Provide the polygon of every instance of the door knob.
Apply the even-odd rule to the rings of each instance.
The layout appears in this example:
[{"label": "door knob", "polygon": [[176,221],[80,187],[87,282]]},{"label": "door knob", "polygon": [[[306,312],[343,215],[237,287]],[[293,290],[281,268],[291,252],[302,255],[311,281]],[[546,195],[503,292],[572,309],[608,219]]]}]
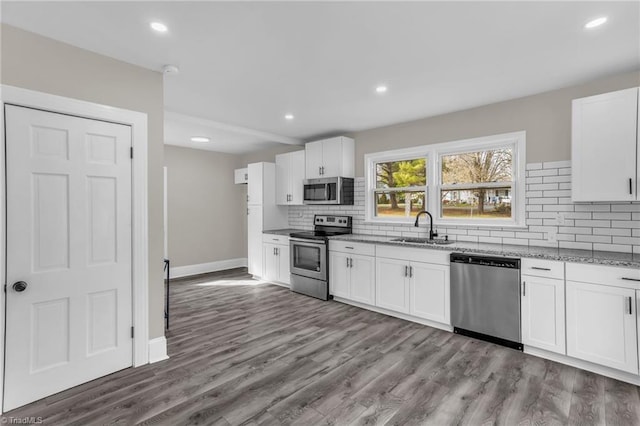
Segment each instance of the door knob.
[{"label": "door knob", "polygon": [[23,281],[19,281],[15,283],[14,283],[12,287],[14,291],[19,292],[23,292],[27,287],[27,283]]}]

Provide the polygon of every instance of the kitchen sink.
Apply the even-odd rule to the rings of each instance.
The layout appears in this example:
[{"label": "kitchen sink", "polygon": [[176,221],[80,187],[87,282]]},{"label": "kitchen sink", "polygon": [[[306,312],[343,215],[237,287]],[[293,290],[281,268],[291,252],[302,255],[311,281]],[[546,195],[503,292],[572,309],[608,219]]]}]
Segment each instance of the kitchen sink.
[{"label": "kitchen sink", "polygon": [[436,239],[422,238],[405,237],[401,238],[397,238],[390,240],[394,242],[411,243],[431,245],[444,245],[453,244],[454,242],[447,239]]}]

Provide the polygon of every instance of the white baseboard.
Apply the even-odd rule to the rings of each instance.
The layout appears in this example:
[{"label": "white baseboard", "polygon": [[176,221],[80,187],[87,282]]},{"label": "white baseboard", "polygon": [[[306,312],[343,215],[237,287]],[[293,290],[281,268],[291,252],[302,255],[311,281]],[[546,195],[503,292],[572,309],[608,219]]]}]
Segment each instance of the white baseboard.
[{"label": "white baseboard", "polygon": [[206,273],[247,266],[247,258],[236,258],[234,259],[230,259],[206,263],[175,267],[171,267],[170,275],[172,279],[177,278]]},{"label": "white baseboard", "polygon": [[149,340],[149,363],[153,363],[169,359],[169,357],[167,354],[167,342],[165,337],[163,336],[156,338]]},{"label": "white baseboard", "polygon": [[370,305],[339,297],[334,297],[334,301],[347,304],[361,308],[394,317],[436,328],[450,332],[453,332],[453,328],[451,325],[416,317],[411,315],[401,313]]},{"label": "white baseboard", "polygon": [[551,360],[556,362],[592,372],[638,386],[640,385],[640,378],[638,375],[618,370],[568,356],[551,352],[541,349],[530,347],[526,345],[524,347],[524,353]]}]

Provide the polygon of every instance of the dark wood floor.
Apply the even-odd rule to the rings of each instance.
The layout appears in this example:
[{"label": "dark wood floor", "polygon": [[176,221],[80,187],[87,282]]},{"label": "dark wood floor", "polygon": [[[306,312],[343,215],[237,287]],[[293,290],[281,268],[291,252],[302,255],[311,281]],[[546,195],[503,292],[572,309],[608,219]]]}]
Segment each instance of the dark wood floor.
[{"label": "dark wood floor", "polygon": [[482,425],[525,425],[576,424],[639,425],[640,421],[640,388],[480,341],[333,302],[324,302],[296,294],[276,285],[256,284],[241,270],[172,282],[172,326],[167,335],[170,360],[134,369],[128,369],[69,390],[8,413],[4,417],[41,416],[46,424],[81,425],[107,424],[222,425],[334,424],[444,425],[457,424]]}]

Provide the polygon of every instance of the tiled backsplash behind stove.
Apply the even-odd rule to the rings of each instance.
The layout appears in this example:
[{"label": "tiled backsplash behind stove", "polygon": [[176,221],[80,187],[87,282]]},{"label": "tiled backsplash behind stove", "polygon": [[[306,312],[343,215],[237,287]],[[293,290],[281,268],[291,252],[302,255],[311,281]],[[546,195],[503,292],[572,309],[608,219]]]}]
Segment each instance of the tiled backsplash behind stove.
[{"label": "tiled backsplash behind stove", "polygon": [[[635,253],[640,253],[640,203],[616,203],[612,204],[592,203],[575,204],[571,202],[571,161],[526,164],[526,228],[513,229],[507,228],[488,228],[464,226],[435,226],[441,236],[448,235],[450,239],[461,241],[524,245]],[[427,236],[427,220],[421,222],[421,227],[417,228],[410,224],[383,224],[365,223],[364,194],[364,178],[356,178],[354,194],[355,200],[353,206],[290,206],[289,211],[289,224],[291,228],[306,229],[313,229],[313,214],[341,214],[353,216],[353,233],[393,236]],[[549,242],[547,237],[549,232],[556,234],[557,241]],[[564,216],[564,223],[558,224],[558,211]]]}]

